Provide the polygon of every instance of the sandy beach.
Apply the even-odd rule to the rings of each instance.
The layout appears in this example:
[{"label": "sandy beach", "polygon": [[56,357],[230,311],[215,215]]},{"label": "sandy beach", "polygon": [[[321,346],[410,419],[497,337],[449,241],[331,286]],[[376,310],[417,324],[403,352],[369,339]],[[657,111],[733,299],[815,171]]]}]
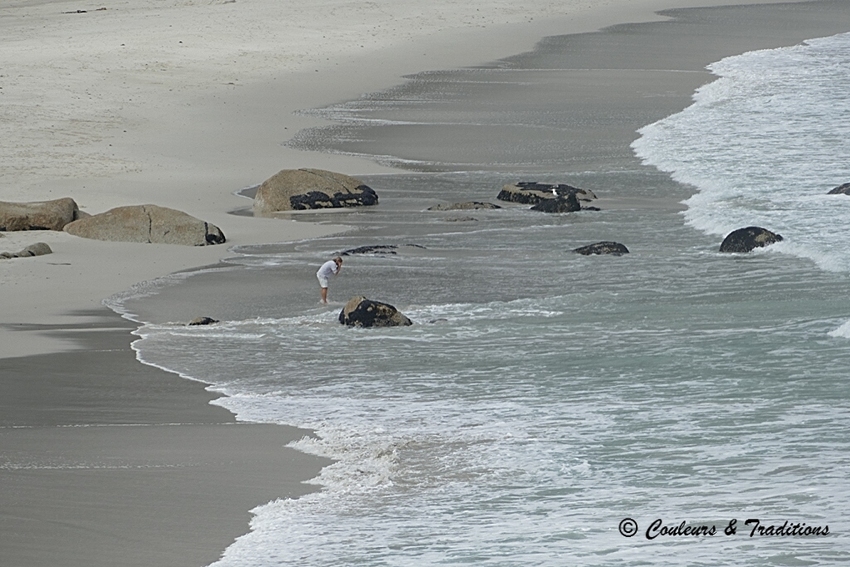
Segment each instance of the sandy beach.
[{"label": "sandy beach", "polygon": [[[34,242],[48,242],[53,255],[0,261],[0,384],[5,392],[0,403],[0,555],[8,565],[207,565],[249,527],[250,509],[277,498],[295,497],[316,487],[305,483],[327,462],[285,447],[310,432],[289,427],[236,423],[230,412],[208,403],[216,397],[199,384],[137,362],[130,346],[135,325],[104,308],[103,300],[138,283],[172,273],[218,262],[234,246],[306,239],[346,230],[346,226],[235,215],[231,212],[251,204],[235,193],[286,168],[316,167],[353,175],[391,172],[378,164],[352,157],[301,152],[283,146],[299,130],[321,124],[315,117],[296,113],[398,84],[406,73],[471,65],[526,51],[545,35],[590,32],[612,24],[660,20],[654,11],[680,7],[789,2],[710,0],[648,0],[489,2],[322,2],[147,0],[99,5],[85,2],[21,0],[0,7],[0,201],[39,201],[71,196],[89,214],[119,206],[149,203],[179,209],[221,227],[229,241],[224,246],[192,247],[101,242],[50,231],[0,233],[0,251],[16,251]],[[781,30],[735,44],[735,50],[794,44],[800,31]],[[670,113],[681,109],[680,98],[670,97]],[[693,79],[682,77],[687,93]]]}]

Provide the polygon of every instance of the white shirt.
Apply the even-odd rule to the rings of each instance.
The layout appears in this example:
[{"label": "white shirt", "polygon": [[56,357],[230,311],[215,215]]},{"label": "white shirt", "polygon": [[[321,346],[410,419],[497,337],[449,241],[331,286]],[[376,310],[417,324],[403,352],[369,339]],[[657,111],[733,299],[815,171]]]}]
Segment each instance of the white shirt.
[{"label": "white shirt", "polygon": [[333,260],[329,260],[322,265],[317,272],[317,277],[327,278],[338,273],[339,269],[337,265]]}]

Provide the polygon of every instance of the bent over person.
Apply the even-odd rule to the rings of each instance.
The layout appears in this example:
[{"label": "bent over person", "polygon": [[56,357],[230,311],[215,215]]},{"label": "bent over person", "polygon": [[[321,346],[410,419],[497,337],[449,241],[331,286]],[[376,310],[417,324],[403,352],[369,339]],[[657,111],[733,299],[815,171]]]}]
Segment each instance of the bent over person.
[{"label": "bent over person", "polygon": [[319,269],[316,274],[321,290],[321,302],[327,305],[328,283],[330,277],[338,274],[341,269],[343,261],[341,257],[338,256],[324,263]]}]

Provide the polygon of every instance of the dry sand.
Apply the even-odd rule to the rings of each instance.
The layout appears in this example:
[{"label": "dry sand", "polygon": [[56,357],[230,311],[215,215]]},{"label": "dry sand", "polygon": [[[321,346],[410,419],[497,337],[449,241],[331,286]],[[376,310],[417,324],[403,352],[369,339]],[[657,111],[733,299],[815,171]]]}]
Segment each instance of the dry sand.
[{"label": "dry sand", "polygon": [[55,253],[44,257],[0,261],[0,387],[4,392],[0,409],[0,558],[9,565],[202,565],[213,561],[236,536],[248,530],[249,509],[274,498],[294,496],[311,488],[299,482],[313,476],[323,462],[283,447],[306,432],[287,427],[235,424],[231,414],[212,405],[203,386],[137,363],[128,346],[132,325],[104,309],[101,300],[140,281],[216,261],[227,254],[227,246],[308,238],[346,227],[230,215],[229,211],[250,204],[233,192],[259,182],[283,168],[320,167],[354,175],[387,171],[373,163],[348,157],[303,153],[284,148],[282,142],[317,120],[293,112],[347,99],[396,84],[405,73],[475,64],[526,50],[541,36],[594,30],[606,25],[659,19],[653,11],[673,7],[769,3],[761,0],[574,0],[390,2],[242,0],[230,1],[131,0],[102,3],[22,0],[0,6],[0,201],[32,201],[71,196],[90,214],[127,204],[151,203],[180,209],[222,227],[230,244],[205,248],[97,242],[49,232],[13,233],[0,238],[0,250],[16,251],[35,241],[48,241]]}]

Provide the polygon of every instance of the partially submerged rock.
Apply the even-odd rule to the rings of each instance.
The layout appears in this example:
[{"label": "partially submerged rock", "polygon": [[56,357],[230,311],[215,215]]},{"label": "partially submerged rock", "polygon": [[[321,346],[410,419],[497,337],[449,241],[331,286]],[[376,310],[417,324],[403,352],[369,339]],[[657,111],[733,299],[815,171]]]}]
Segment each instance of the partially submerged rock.
[{"label": "partially submerged rock", "polygon": [[37,202],[0,202],[0,231],[51,230],[60,231],[69,223],[75,220],[89,216],[85,213],[81,212],[73,199],[67,197],[54,200]]},{"label": "partially submerged rock", "polygon": [[368,327],[379,327],[408,326],[413,324],[411,320],[398,311],[394,306],[384,303],[370,300],[362,296],[358,296],[350,299],[339,314],[339,322],[347,326]]},{"label": "partially submerged rock", "polygon": [[575,194],[569,194],[564,197],[550,198],[542,200],[530,208],[532,210],[549,213],[567,213],[580,211],[582,208]]},{"label": "partially submerged rock", "polygon": [[372,245],[368,246],[362,246],[355,248],[346,250],[340,253],[341,256],[346,256],[358,254],[384,254],[395,255],[398,247],[397,245]]},{"label": "partially submerged rock", "polygon": [[194,326],[209,325],[221,322],[220,321],[206,316],[201,316],[203,317],[198,317],[189,322],[187,326]]},{"label": "partially submerged rock", "polygon": [[541,201],[558,197],[565,198],[572,194],[578,201],[592,201],[598,197],[591,191],[564,184],[549,184],[534,182],[517,182],[519,183],[505,185],[496,198],[504,201],[535,205]]},{"label": "partially submerged rock", "polygon": [[256,214],[267,214],[280,211],[369,206],[378,204],[378,197],[374,190],[353,177],[320,169],[295,169],[293,170],[282,170],[264,182],[258,189],[254,198],[253,209]]},{"label": "partially submerged rock", "polygon": [[602,255],[604,254],[617,256],[630,253],[626,246],[620,243],[612,241],[602,241],[596,243],[577,248],[572,250],[573,252],[584,255]]},{"label": "partially submerged rock", "polygon": [[758,247],[764,247],[783,240],[782,236],[760,227],[753,226],[739,229],[738,229],[727,235],[721,244],[719,252],[741,253],[746,253]]},{"label": "partially submerged rock", "polygon": [[357,247],[340,252],[339,256],[360,255],[395,255],[400,247],[407,247],[423,249],[426,247],[420,245],[407,243],[409,244],[395,245],[369,245]]},{"label": "partially submerged rock", "polygon": [[64,230],[73,235],[97,240],[173,244],[193,246],[204,246],[224,243],[226,239],[221,230],[216,226],[180,211],[154,205],[135,205],[115,208],[99,214],[67,224]]},{"label": "partially submerged rock", "polygon": [[33,244],[16,253],[4,252],[0,253],[0,259],[20,258],[38,256],[44,255],[52,253],[52,250],[47,243],[41,242]]},{"label": "partially submerged rock", "polygon": [[841,194],[850,195],[850,182],[848,182],[836,187],[828,192],[828,194]]},{"label": "partially submerged rock", "polygon": [[465,202],[446,204],[439,204],[428,208],[429,211],[443,211],[466,210],[481,210],[479,209],[487,210],[500,209],[501,207],[492,203],[472,201],[473,202]]}]

